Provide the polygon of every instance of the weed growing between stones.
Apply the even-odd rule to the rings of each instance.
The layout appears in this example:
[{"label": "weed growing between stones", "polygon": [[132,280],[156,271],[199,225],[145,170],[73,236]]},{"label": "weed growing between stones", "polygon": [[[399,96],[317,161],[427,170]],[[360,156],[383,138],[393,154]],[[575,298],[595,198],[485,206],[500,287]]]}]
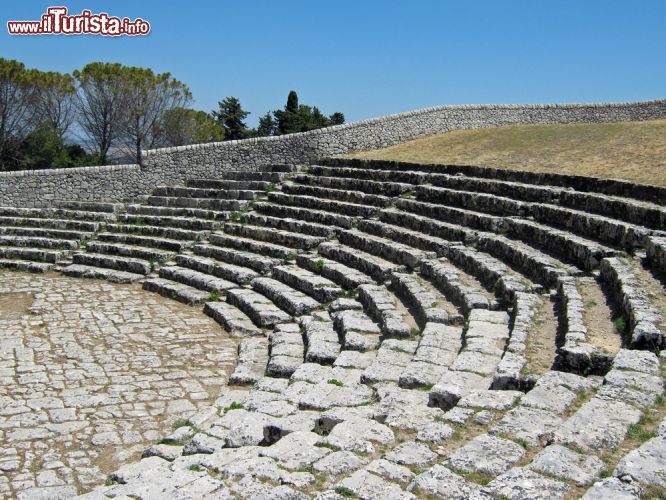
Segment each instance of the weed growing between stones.
[{"label": "weed growing between stones", "polygon": [[213,301],[220,301],[220,291],[216,289],[215,289],[210,292],[210,300]]},{"label": "weed growing between stones", "polygon": [[622,315],[613,321],[616,330],[620,335],[624,335],[627,329],[627,324],[625,319]]},{"label": "weed growing between stones", "polygon": [[329,381],[328,379],[328,384],[334,385],[340,387],[344,386],[344,384],[340,381],[336,379],[330,379]]},{"label": "weed growing between stones", "polygon": [[314,270],[317,274],[321,274],[323,270],[324,266],[324,261],[321,259],[320,259],[316,261],[314,265]]},{"label": "weed growing between stones", "polygon": [[225,415],[228,411],[242,409],[244,408],[243,404],[236,402],[232,402],[229,406],[225,407],[223,411]]}]

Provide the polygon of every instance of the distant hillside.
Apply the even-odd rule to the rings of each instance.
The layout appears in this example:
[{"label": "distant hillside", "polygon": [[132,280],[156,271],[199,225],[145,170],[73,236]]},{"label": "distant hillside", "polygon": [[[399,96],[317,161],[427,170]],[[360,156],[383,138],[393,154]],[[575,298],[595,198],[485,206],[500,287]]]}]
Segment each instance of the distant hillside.
[{"label": "distant hillside", "polygon": [[666,185],[666,120],[655,121],[570,125],[538,125],[512,126],[474,130],[456,131],[411,141],[384,149],[355,153],[350,157],[429,163],[467,164],[543,172],[560,172],[599,177],[624,179],[649,184]]}]

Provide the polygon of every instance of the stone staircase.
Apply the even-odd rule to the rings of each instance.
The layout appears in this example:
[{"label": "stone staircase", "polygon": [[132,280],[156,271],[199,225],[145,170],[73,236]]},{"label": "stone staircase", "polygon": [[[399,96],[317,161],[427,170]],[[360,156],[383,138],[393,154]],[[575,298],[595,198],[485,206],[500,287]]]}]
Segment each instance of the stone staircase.
[{"label": "stone staircase", "polygon": [[[617,187],[589,189],[579,178],[549,177],[550,183],[526,182],[526,174],[495,178],[460,175],[445,167],[333,160],[307,167],[278,166],[258,172],[229,172],[219,179],[190,179],[184,187],[158,187],[143,202],[124,205],[63,203],[55,209],[0,209],[0,265],[23,270],[59,270],[68,275],[141,283],[144,288],[200,308],[238,340],[238,362],[228,388],[210,410],[192,416],[179,446],[154,445],[141,462],[123,467],[89,497],[127,495],[308,497],[327,491],[321,498],[427,498],[594,498],[666,491],[663,475],[648,472],[665,466],[663,370],[666,328],[663,279],[666,232],[666,203],[619,194]],[[604,296],[609,317],[620,318],[627,328],[612,346],[599,336],[582,283]],[[545,323],[556,324],[557,336],[545,337]],[[547,370],[538,368],[537,356],[546,357]]]}]

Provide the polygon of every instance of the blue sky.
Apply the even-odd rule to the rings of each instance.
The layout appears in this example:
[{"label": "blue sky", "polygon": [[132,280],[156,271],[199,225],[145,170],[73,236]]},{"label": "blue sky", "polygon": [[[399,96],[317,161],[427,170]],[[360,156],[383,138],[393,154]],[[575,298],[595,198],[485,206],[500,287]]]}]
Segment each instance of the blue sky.
[{"label": "blue sky", "polygon": [[[253,126],[263,112],[283,106],[289,89],[296,89],[302,102],[317,105],[326,113],[341,110],[350,121],[442,104],[614,101],[666,98],[666,2],[662,0],[620,1],[607,0],[545,1],[526,0],[320,1],[275,0],[234,2],[222,1],[53,1],[7,1],[3,4],[0,57],[22,60],[28,67],[69,72],[95,60],[150,67],[158,71],[169,71],[192,88],[196,108],[210,111],[223,96],[239,96],[244,107],[252,113],[249,121]],[[13,37],[6,34],[6,20],[37,20],[49,5],[64,5],[74,14],[85,8],[122,17],[141,17],[151,22],[152,32],[148,37],[47,36]]]}]

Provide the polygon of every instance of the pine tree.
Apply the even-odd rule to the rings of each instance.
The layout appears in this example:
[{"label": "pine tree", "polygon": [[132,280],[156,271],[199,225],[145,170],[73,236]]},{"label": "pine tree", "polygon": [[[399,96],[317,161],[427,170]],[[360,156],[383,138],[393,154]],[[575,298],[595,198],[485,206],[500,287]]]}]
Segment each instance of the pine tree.
[{"label": "pine tree", "polygon": [[211,113],[219,124],[223,126],[225,131],[225,140],[234,140],[246,138],[249,132],[244,120],[251,113],[244,111],[238,98],[232,96],[224,99],[218,103],[218,110]]}]

